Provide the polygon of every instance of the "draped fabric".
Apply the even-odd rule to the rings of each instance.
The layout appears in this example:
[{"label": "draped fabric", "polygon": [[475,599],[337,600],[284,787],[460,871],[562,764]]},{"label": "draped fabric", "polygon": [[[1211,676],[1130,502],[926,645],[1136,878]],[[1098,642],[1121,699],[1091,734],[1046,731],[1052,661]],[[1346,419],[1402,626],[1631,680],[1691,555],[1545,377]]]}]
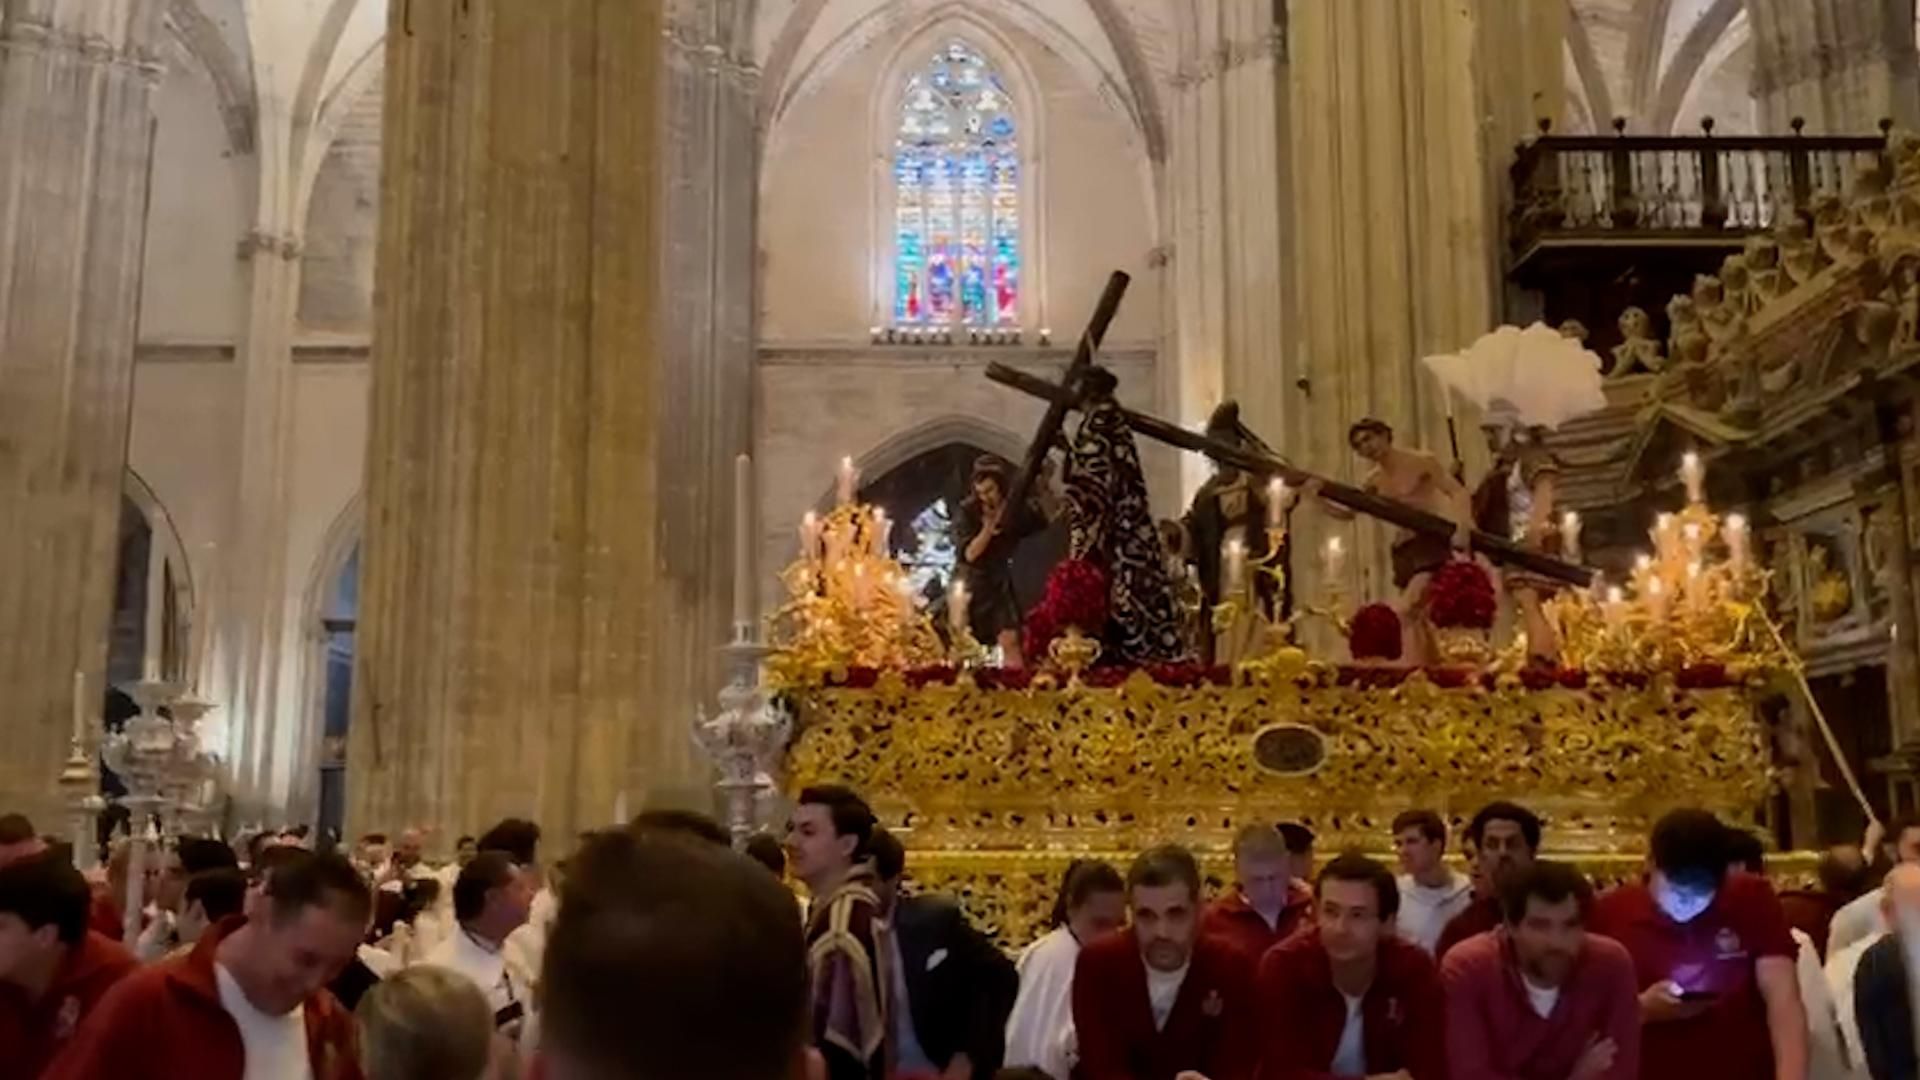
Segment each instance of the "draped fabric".
[{"label": "draped fabric", "polygon": [[814,906],[807,926],[808,967],[812,993],[812,1031],[814,1043],[827,1058],[834,1080],[857,1076],[875,1080],[887,1079],[886,926],[880,919],[871,870],[862,866],[837,889]]},{"label": "draped fabric", "polygon": [[1172,583],[1167,573],[1161,539],[1151,512],[1144,476],[1131,429],[1112,398],[1090,400],[1069,452],[1066,488],[1071,510],[1070,557],[1090,560],[1104,567],[1108,575],[1110,620],[1104,636],[1105,660],[1125,664],[1172,662],[1185,658],[1186,653]]}]

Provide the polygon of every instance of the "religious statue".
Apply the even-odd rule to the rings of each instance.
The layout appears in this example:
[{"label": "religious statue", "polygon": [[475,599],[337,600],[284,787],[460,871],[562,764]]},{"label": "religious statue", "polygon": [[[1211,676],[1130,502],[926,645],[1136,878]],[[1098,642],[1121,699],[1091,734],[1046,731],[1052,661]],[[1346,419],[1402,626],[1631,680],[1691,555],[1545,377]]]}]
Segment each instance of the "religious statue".
[{"label": "religious statue", "polygon": [[[1512,413],[1491,413],[1483,428],[1494,463],[1472,496],[1475,526],[1484,531],[1508,536],[1530,547],[1554,555],[1563,555],[1562,537],[1554,512],[1560,464],[1544,445],[1545,428],[1522,425]],[[1517,606],[1530,660],[1550,664],[1558,660],[1557,638],[1543,608],[1544,599],[1560,588],[1555,580],[1510,567],[1503,573],[1503,584]]]},{"label": "religious statue", "polygon": [[1659,341],[1653,337],[1651,320],[1646,311],[1637,306],[1629,306],[1619,315],[1618,324],[1623,340],[1612,349],[1613,365],[1609,375],[1616,379],[1641,372],[1658,373],[1665,368],[1666,359]]},{"label": "religious statue", "polygon": [[1173,584],[1169,578],[1160,536],[1151,512],[1144,476],[1129,422],[1113,396],[1118,382],[1110,370],[1090,365],[1075,374],[1082,412],[1081,423],[1070,442],[1064,479],[1070,514],[1069,558],[1091,561],[1105,571],[1110,596],[1104,656],[1111,661],[1136,665],[1179,661],[1186,658]]},{"label": "religious statue", "polygon": [[[1362,486],[1366,492],[1382,495],[1455,522],[1456,528],[1451,538],[1403,529],[1396,530],[1391,556],[1394,585],[1401,590],[1399,609],[1407,631],[1406,660],[1415,667],[1431,663],[1436,657],[1433,630],[1424,612],[1425,590],[1433,572],[1468,550],[1471,534],[1471,508],[1467,491],[1437,458],[1427,452],[1394,446],[1394,430],[1382,420],[1366,418],[1354,423],[1347,434],[1350,448],[1373,466]],[[1321,497],[1322,509],[1337,520],[1352,520],[1354,513]],[[1308,485],[1308,493],[1319,495],[1319,483]]]},{"label": "religious statue", "polygon": [[[1290,562],[1285,528],[1293,497],[1277,508],[1270,505],[1272,494],[1267,484],[1227,462],[1214,459],[1214,473],[1196,493],[1182,522],[1187,561],[1197,569],[1205,610],[1211,610],[1230,598],[1238,602],[1234,624],[1201,636],[1201,658],[1208,663],[1230,664],[1256,655],[1262,646],[1262,612],[1270,610],[1276,622],[1287,618],[1292,585],[1285,572]],[[1243,449],[1272,454],[1271,449],[1240,421],[1238,403],[1228,400],[1215,409],[1206,427],[1206,437]],[[1277,562],[1283,572],[1280,585],[1270,574],[1245,572],[1245,568],[1264,566],[1273,555],[1272,539],[1281,538]],[[1238,544],[1239,580],[1230,582],[1224,553],[1230,544]],[[1229,587],[1237,587],[1239,596],[1228,596]]]},{"label": "religious statue", "polygon": [[1001,459],[990,455],[976,459],[971,472],[969,496],[962,502],[956,523],[956,546],[960,556],[956,571],[965,581],[968,606],[967,620],[975,640],[999,646],[1005,667],[1022,667],[1024,662],[1020,641],[1021,613],[1013,588],[1011,556],[1019,541],[1045,527],[1047,517],[1034,499],[1016,513],[1008,513],[1009,465]]}]

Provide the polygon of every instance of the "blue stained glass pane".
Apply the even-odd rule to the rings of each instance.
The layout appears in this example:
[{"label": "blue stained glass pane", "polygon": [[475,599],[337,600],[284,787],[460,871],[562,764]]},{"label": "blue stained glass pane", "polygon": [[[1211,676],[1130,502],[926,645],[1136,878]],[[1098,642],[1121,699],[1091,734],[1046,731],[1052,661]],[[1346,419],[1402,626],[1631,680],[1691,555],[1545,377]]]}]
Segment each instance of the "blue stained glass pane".
[{"label": "blue stained glass pane", "polygon": [[936,52],[927,67],[910,78],[903,98],[893,172],[896,188],[895,319],[908,324],[963,322],[968,325],[1017,324],[1019,296],[1019,184],[1015,121],[1003,81],[978,50],[956,39]]}]

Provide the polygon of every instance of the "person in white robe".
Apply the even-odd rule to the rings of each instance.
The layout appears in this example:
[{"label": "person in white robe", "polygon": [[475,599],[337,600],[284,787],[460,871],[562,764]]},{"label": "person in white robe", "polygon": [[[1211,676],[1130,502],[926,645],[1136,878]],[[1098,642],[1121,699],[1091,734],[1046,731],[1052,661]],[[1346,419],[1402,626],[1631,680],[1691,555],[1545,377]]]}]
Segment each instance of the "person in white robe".
[{"label": "person in white robe", "polygon": [[1125,916],[1124,882],[1117,870],[1102,861],[1077,861],[1069,867],[1053,914],[1054,929],[1024,950],[1018,960],[1019,989],[1008,1023],[1004,1065],[1008,1068],[1036,1068],[1056,1080],[1069,1080],[1078,1056],[1071,1004],[1073,974],[1082,943],[1120,928]]}]

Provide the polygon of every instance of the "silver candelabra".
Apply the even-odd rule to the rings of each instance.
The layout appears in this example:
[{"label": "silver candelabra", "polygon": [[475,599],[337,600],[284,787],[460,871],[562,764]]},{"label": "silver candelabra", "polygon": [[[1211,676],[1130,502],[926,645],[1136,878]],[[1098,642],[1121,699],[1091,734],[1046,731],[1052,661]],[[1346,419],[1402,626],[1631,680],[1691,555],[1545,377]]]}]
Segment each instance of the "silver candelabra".
[{"label": "silver candelabra", "polygon": [[144,899],[145,864],[149,846],[165,835],[206,828],[215,772],[214,759],[200,748],[199,722],[215,706],[189,693],[183,685],[151,676],[123,686],[140,711],[126,722],[121,731],[104,736],[100,756],[125,784],[128,793],[118,800],[129,810],[130,853],[125,904],[125,940],[132,943],[138,936]]},{"label": "silver candelabra", "polygon": [[778,755],[786,748],[793,726],[787,709],[772,698],[763,680],[761,662],[770,650],[758,641],[754,624],[736,622],[733,642],[721,649],[728,662],[729,680],[718,696],[720,712],[710,719],[703,708],[697,709],[693,727],[695,741],[714,763],[721,775],[716,785],[726,800],[728,826],[737,846],[759,828],[759,799],[773,790],[772,772]]}]

